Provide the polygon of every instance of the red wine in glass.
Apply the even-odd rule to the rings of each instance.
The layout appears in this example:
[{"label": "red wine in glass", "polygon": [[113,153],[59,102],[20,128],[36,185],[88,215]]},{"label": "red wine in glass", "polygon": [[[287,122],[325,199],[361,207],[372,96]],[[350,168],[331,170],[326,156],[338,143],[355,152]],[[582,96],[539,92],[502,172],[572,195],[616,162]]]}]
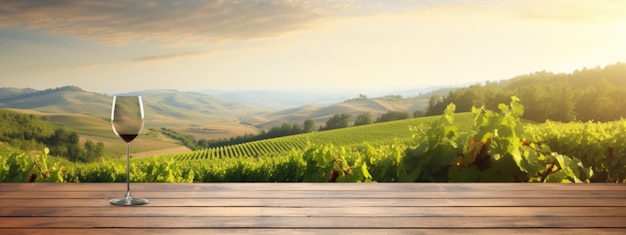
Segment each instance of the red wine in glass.
[{"label": "red wine in glass", "polygon": [[129,143],[133,141],[138,135],[139,134],[119,134],[119,137],[123,139],[126,143]]},{"label": "red wine in glass", "polygon": [[132,198],[130,191],[129,177],[130,167],[130,144],[142,131],[144,124],[144,114],[141,96],[115,96],[113,99],[111,117],[112,128],[115,134],[121,138],[126,144],[126,184],[127,188],[125,196],[122,198],[111,199],[110,203],[114,205],[140,205],[147,204],[150,200],[139,198]]}]

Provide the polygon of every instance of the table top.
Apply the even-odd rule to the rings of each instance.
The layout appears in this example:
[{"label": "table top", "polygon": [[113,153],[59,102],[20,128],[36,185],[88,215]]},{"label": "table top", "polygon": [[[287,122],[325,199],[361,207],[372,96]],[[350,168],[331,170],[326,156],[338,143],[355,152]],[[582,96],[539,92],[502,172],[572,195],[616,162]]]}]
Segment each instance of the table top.
[{"label": "table top", "polygon": [[107,200],[125,195],[126,184],[114,183],[1,183],[0,188],[0,234],[154,234],[420,234],[512,234],[577,234],[626,234],[626,184],[542,184],[520,183],[258,183],[195,183],[191,184],[131,183],[132,196],[150,199],[149,204],[138,206],[112,206]]}]

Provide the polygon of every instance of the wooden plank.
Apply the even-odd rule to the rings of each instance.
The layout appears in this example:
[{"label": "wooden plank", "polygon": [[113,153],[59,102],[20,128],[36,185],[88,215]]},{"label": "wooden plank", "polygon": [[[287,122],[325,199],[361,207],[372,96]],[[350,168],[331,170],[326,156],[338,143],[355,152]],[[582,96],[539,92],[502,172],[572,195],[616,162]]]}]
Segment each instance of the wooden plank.
[{"label": "wooden plank", "polygon": [[123,196],[125,183],[38,184],[18,183],[14,184],[0,184],[0,234],[40,234],[44,233],[85,234],[215,234],[275,234],[279,233],[300,234],[338,233],[343,234],[517,234],[626,234],[626,184],[516,184],[504,183],[477,184],[437,183],[341,184],[319,183],[222,183],[190,184],[138,183],[131,185],[134,196],[150,198],[150,204],[137,207],[119,207],[109,205],[108,199]]},{"label": "wooden plank", "polygon": [[[234,199],[222,198],[211,199],[195,198],[181,198],[177,199],[159,198],[152,198],[147,206],[164,207],[301,207],[305,205],[312,205],[316,207],[435,207],[551,207],[626,207],[626,200],[619,198],[604,198],[600,200],[590,199],[575,199],[511,198],[468,199],[466,198],[452,199],[438,198],[416,199],[376,198],[364,200],[357,200],[350,198],[301,199],[251,198]],[[0,200],[0,208],[15,206],[26,207],[47,207],[51,208],[64,207],[110,207],[108,200],[99,198],[95,199],[90,198],[82,199],[50,199],[46,198],[37,200],[20,198],[19,199],[10,198]]]},{"label": "wooden plank", "polygon": [[626,217],[506,217],[143,217],[130,215],[126,217],[16,217],[2,218],[0,228],[136,228],[141,229],[170,228],[174,229],[191,228],[287,228],[298,229],[303,228],[314,229],[367,229],[371,228],[384,229],[418,229],[483,228],[592,228],[626,228]]},{"label": "wooden plank", "polygon": [[[235,191],[133,191],[133,195],[137,197],[154,198],[251,198],[298,198],[302,199],[311,198],[346,198],[361,199],[384,198],[416,199],[420,198],[424,199],[431,198],[546,198],[592,198],[596,199],[613,198],[626,198],[626,192],[617,190],[615,191],[568,191],[564,190],[556,191],[479,191],[449,192],[421,192],[367,191],[286,191],[267,190],[269,191],[262,191],[247,192]],[[96,192],[82,191],[51,191],[44,193],[40,193],[27,191],[0,192],[0,198],[29,198],[33,199],[50,198],[98,198],[107,199],[123,196],[124,191],[100,191]]]},{"label": "wooden plank", "polygon": [[393,208],[383,207],[345,207],[329,208],[303,204],[302,207],[285,208],[281,207],[196,207],[192,208],[180,207],[86,207],[79,208],[71,207],[56,208],[42,207],[7,207],[0,209],[0,217],[113,217],[117,216],[150,217],[205,217],[209,216],[228,217],[265,217],[269,216],[290,217],[414,217],[529,217],[626,217],[626,208],[614,207],[483,207],[397,207]]},{"label": "wooden plank", "polygon": [[59,234],[68,235],[82,235],[86,234],[93,235],[143,235],[147,234],[182,235],[196,235],[217,234],[240,235],[254,234],[255,235],[268,235],[285,234],[300,235],[323,234],[338,234],[375,235],[386,234],[390,235],[417,234],[428,234],[432,235],[451,234],[479,234],[483,235],[522,234],[541,234],[560,235],[583,234],[606,235],[621,235],[626,234],[626,229],[602,228],[585,229],[573,228],[548,228],[536,229],[532,228],[528,229],[523,228],[513,229],[322,229],[255,229],[251,228],[237,229],[198,229],[194,228],[190,229],[122,229],[118,228],[106,229],[72,229],[31,228],[27,229],[0,229],[0,234],[18,234],[41,235]]},{"label": "wooden plank", "polygon": [[[187,184],[179,183],[131,183],[131,191],[161,191],[165,190],[174,191],[264,191],[272,190],[279,191],[352,191],[383,191],[406,192],[437,192],[448,191],[452,192],[475,191],[558,191],[562,190],[569,191],[626,191],[626,184],[595,183],[591,184],[564,184],[550,183],[546,184],[536,183],[191,183]],[[124,191],[126,186],[124,183],[68,183],[64,184],[48,183],[1,183],[0,191],[30,191],[34,192],[41,191],[89,191],[93,192]]]}]

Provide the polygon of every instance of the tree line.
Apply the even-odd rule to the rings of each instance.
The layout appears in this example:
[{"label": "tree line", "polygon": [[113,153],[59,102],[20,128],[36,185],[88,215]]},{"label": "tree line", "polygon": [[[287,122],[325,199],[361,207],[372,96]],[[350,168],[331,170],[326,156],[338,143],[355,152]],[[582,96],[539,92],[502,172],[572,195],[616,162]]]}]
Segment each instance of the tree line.
[{"label": "tree line", "polygon": [[[390,121],[407,119],[412,117],[408,111],[394,111],[392,110],[379,116],[378,118],[374,119],[372,112],[366,112],[358,115],[355,120],[352,126],[357,126]],[[339,114],[335,114],[326,121],[325,126],[321,126],[318,130],[322,131],[350,127],[350,122],[352,115],[347,113],[343,113]],[[422,113],[416,111],[413,115],[413,117],[419,117]]]},{"label": "tree line", "polygon": [[[198,141],[198,145],[205,148],[212,147],[217,147],[238,144],[260,140],[285,136],[315,132],[316,125],[315,121],[311,119],[308,119],[303,122],[302,126],[296,123],[283,123],[282,125],[272,127],[268,130],[263,130],[258,134],[247,134],[235,137],[211,140],[202,139]],[[373,114],[370,112],[363,113],[357,116],[352,126],[357,126],[389,121],[407,119],[412,116],[406,111],[390,111],[374,119]],[[347,113],[342,113],[331,116],[325,123],[325,125],[321,126],[316,130],[323,131],[350,127],[352,115]]]},{"label": "tree line", "polygon": [[[202,138],[197,140],[191,135],[187,135],[179,133],[171,129],[165,128],[161,128],[160,132],[167,136],[180,141],[184,145],[193,150],[226,146],[240,144],[267,139],[306,133],[310,133],[316,131],[323,131],[370,124],[375,123],[406,119],[411,118],[411,115],[406,111],[390,111],[374,119],[372,112],[366,112],[358,115],[352,125],[350,125],[352,116],[351,114],[345,113],[336,114],[332,116],[321,126],[317,128],[315,121],[311,119],[305,120],[302,124],[296,123],[284,123],[278,126],[274,126],[268,129],[263,129],[257,134],[247,133],[239,136],[227,138],[211,139]],[[413,117],[422,116],[423,112],[415,112]]]},{"label": "tree line", "polygon": [[197,147],[200,148],[218,147],[239,144],[255,141],[272,138],[307,133],[313,132],[316,126],[315,121],[311,119],[307,119],[301,125],[297,123],[284,123],[279,126],[274,126],[267,130],[263,129],[257,134],[253,134],[247,133],[243,135],[229,138],[224,138],[209,140],[203,138],[197,141]]},{"label": "tree line", "polygon": [[496,110],[499,103],[504,103],[513,95],[517,96],[527,105],[523,118],[533,121],[542,122],[549,120],[566,122],[573,121],[609,121],[618,120],[626,116],[626,63],[617,63],[609,66],[578,70],[572,73],[553,73],[544,71],[516,77],[512,79],[498,82],[488,82],[484,84],[477,84],[452,91],[445,97],[435,95],[430,98],[426,115],[441,115],[446,106],[451,103],[455,104],[458,112],[469,112],[473,106],[478,107],[484,106],[489,109]]},{"label": "tree line", "polygon": [[48,94],[63,91],[83,91],[82,89],[76,86],[63,86],[61,87],[51,88],[39,91],[28,92],[17,94],[8,95],[0,96],[0,102],[8,102],[27,97],[29,97]]},{"label": "tree line", "polygon": [[40,117],[30,114],[24,114],[4,109],[0,109],[0,141],[8,144],[24,151],[39,151],[46,147],[50,149],[50,155],[65,157],[69,160],[75,162],[79,161],[86,162],[93,160],[102,156],[104,152],[104,144],[101,142],[94,142],[88,139],[82,146],[79,141],[79,136],[77,132],[67,130],[61,127],[56,127],[51,124],[46,117]]}]

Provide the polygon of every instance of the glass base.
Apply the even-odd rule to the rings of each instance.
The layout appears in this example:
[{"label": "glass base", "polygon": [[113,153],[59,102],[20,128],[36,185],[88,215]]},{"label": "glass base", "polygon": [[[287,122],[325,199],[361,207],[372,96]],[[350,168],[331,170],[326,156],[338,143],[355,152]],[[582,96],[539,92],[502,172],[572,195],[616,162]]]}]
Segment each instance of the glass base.
[{"label": "glass base", "polygon": [[142,205],[150,203],[148,199],[136,198],[129,197],[125,197],[123,198],[112,199],[108,202],[113,205],[129,206],[136,205]]}]

